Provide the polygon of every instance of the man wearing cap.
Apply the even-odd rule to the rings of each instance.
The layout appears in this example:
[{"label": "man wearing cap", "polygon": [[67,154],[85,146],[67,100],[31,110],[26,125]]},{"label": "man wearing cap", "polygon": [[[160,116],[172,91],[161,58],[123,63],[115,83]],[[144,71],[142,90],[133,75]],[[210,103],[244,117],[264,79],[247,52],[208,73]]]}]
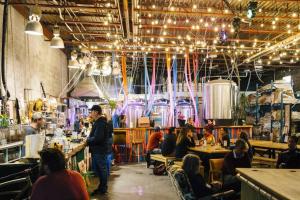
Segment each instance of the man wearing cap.
[{"label": "man wearing cap", "polygon": [[101,117],[102,113],[102,108],[98,105],[94,105],[91,109],[91,113],[90,115],[94,122],[92,128],[91,132],[88,138],[87,139],[87,144],[91,153],[92,159],[92,165],[93,169],[98,176],[99,177],[99,181],[100,183],[98,187],[92,194],[92,195],[101,194],[105,194],[107,191],[107,183],[108,179],[107,168],[107,163],[108,141],[108,127],[107,123],[103,117]]},{"label": "man wearing cap", "polygon": [[43,116],[41,112],[35,112],[32,117],[32,120],[30,126],[26,127],[25,128],[25,134],[28,135],[36,134],[40,133],[40,131],[44,124],[44,120]]}]

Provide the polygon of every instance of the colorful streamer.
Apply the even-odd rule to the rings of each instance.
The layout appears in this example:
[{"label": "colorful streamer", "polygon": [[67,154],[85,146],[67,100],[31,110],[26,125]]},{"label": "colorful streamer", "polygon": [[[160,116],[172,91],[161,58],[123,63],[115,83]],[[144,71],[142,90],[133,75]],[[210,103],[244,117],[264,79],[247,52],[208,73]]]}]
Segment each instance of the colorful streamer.
[{"label": "colorful streamer", "polygon": [[[147,103],[148,101],[147,94],[148,96],[148,86],[150,86],[150,82],[148,73],[147,62],[147,58],[145,53],[143,57],[144,59],[144,79],[145,95],[145,110],[148,110],[148,105]],[[149,116],[150,112],[148,111],[147,112],[145,116]]]},{"label": "colorful streamer", "polygon": [[174,126],[174,109],[173,92],[171,78],[171,59],[169,54],[166,54],[166,59],[167,63],[166,61],[167,67],[167,76],[168,90],[170,102],[170,111],[171,111],[169,116],[168,119],[168,125],[169,127]]},{"label": "colorful streamer", "polygon": [[[200,111],[199,110],[199,102],[198,98],[199,100],[198,93],[198,66],[199,66],[198,59],[198,54],[194,54],[193,57],[194,74],[194,81],[195,85],[196,97],[195,95],[196,103],[196,112]],[[200,122],[198,117],[195,121],[195,125],[198,126],[200,125]]]},{"label": "colorful streamer", "polygon": [[126,66],[126,55],[123,54],[122,57],[122,64],[121,62],[122,66],[122,74],[123,82],[124,96],[127,101],[128,93],[128,86],[127,81]]},{"label": "colorful streamer", "polygon": [[[175,113],[176,97],[177,93],[176,95],[177,89],[177,58],[175,58],[177,57],[173,58],[172,69],[173,67],[173,89],[174,93],[173,98],[174,110],[170,110],[170,112],[173,112],[174,118],[175,118],[176,114]],[[175,119],[173,120],[173,124],[175,123]],[[171,99],[170,100],[171,102]]]},{"label": "colorful streamer", "polygon": [[[184,69],[185,73],[185,77],[189,93],[190,93],[190,97],[192,101],[194,107],[195,115],[195,126],[199,126],[198,110],[197,109],[196,103],[194,98],[193,89],[190,84],[188,76],[188,68],[190,69],[189,53],[187,49],[185,59],[185,65]],[[190,76],[191,78],[191,75]]]}]

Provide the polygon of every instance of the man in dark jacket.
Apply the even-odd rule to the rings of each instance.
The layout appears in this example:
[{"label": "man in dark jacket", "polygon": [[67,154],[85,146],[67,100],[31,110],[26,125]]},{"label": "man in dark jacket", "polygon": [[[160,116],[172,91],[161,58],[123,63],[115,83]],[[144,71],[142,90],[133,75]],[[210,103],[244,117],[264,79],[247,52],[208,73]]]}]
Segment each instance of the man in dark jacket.
[{"label": "man in dark jacket", "polygon": [[247,152],[246,144],[244,140],[237,140],[235,144],[235,147],[232,152],[228,153],[225,157],[222,172],[223,170],[223,188],[226,189],[232,189],[236,191],[236,192],[240,192],[241,188],[241,184],[239,180],[236,176],[237,172],[236,173],[236,168],[251,168],[251,162],[249,156]]},{"label": "man in dark jacket", "polygon": [[108,141],[108,133],[107,122],[101,117],[102,111],[101,107],[98,105],[94,105],[91,109],[91,116],[94,121],[91,132],[87,140],[87,144],[91,153],[92,159],[92,163],[93,169],[98,176],[99,178],[100,183],[98,187],[92,194],[93,195],[97,194],[97,193],[101,194],[105,194],[107,191],[107,183],[108,179],[107,168],[107,163]]},{"label": "man in dark jacket", "polygon": [[298,138],[295,136],[290,136],[288,142],[288,150],[285,151],[279,154],[276,167],[278,168],[295,169],[300,169],[300,152],[297,148],[297,144]]}]

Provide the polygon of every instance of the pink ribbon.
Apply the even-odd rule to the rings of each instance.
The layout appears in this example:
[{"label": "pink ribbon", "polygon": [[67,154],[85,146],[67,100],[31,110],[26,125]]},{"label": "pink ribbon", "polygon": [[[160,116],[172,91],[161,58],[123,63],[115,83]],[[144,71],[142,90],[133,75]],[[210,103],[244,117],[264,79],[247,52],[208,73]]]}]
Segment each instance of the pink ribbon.
[{"label": "pink ribbon", "polygon": [[[187,50],[185,60],[185,67],[184,69],[185,73],[185,77],[189,93],[190,93],[190,97],[192,101],[194,107],[195,115],[195,125],[198,126],[199,126],[198,112],[197,109],[196,103],[194,98],[194,94],[192,93],[194,93],[189,81],[188,74],[188,67],[189,69],[189,73],[190,71],[190,64],[189,57],[189,53]],[[189,74],[190,78],[191,80],[191,74]]]}]

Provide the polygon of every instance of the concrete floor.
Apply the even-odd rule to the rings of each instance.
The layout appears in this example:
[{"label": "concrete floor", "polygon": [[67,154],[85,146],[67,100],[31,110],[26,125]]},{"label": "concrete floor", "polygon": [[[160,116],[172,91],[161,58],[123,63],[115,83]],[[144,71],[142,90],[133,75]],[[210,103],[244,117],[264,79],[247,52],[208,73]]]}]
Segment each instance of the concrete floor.
[{"label": "concrete floor", "polygon": [[[108,194],[99,196],[91,197],[91,200],[121,200],[119,199],[126,200],[169,200],[167,199],[177,200],[179,199],[174,189],[168,176],[156,176],[152,174],[152,169],[147,169],[145,164],[134,164],[130,165],[125,165],[114,167],[112,173],[110,177],[109,185]],[[93,180],[93,184],[89,189],[91,192],[97,184],[97,181]]]}]

